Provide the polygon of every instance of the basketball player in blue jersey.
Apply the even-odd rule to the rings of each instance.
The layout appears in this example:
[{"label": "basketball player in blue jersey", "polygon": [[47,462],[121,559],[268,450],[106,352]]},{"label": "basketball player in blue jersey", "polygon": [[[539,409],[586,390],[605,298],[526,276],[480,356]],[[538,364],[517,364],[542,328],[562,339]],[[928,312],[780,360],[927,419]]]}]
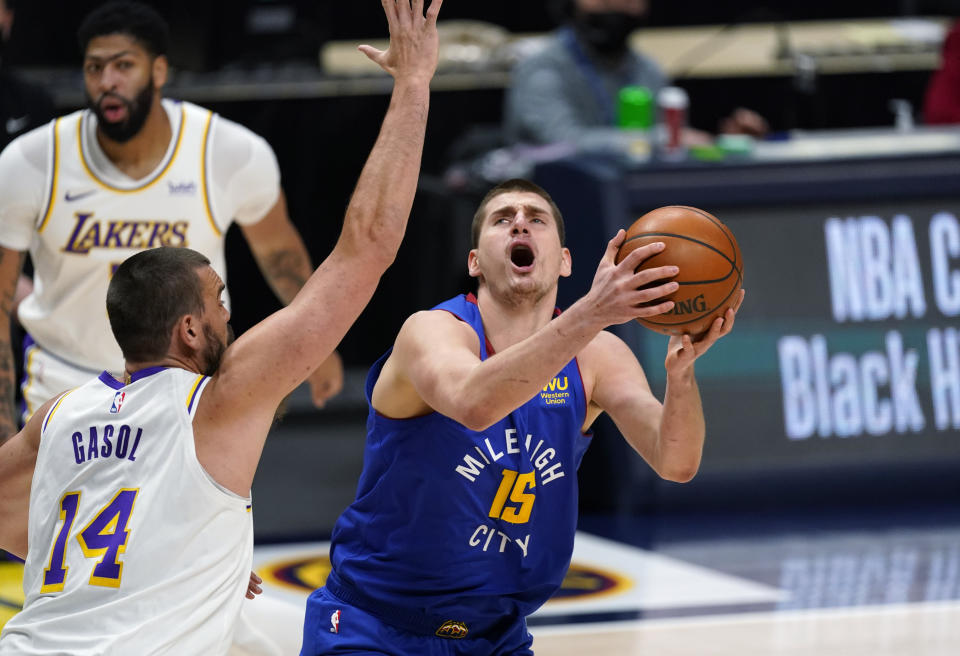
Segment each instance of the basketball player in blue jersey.
[{"label": "basketball player in blue jersey", "polygon": [[372,296],[380,278],[397,254],[416,191],[429,103],[429,87],[438,59],[437,16],[442,2],[433,0],[424,15],[424,0],[381,0],[390,28],[390,42],[385,52],[361,45],[361,50],[395,78],[391,101],[379,135],[350,200],[338,243],[290,304],[247,331],[228,348],[229,313],[223,302],[224,283],[206,257],[188,248],[152,248],[124,260],[112,277],[107,295],[108,319],[125,358],[126,383],[107,372],[43,404],[22,430],[0,447],[0,547],[24,558],[25,608],[6,624],[0,638],[2,656],[52,655],[147,656],[154,654],[217,655],[228,653],[248,581],[252,544],[249,490],[278,404],[330,354]]},{"label": "basketball player in blue jersey", "polygon": [[732,329],[736,310],[730,310],[700,339],[672,337],[666,355],[667,387],[663,404],[652,394],[641,367],[631,350],[604,327],[669,311],[674,304],[661,298],[677,289],[675,267],[666,266],[635,273],[636,266],[665,247],[659,242],[635,250],[616,266],[615,257],[625,233],[621,230],[609,243],[588,293],[560,315],[554,310],[558,279],[572,271],[561,214],[545,190],[525,180],[510,180],[489,191],[475,215],[467,270],[479,282],[477,295],[461,296],[407,319],[391,351],[372,367],[366,389],[370,407],[366,451],[356,499],[340,517],[332,534],[331,571],[325,586],[309,597],[302,654],[476,655],[481,656],[532,654],[525,619],[558,589],[571,559],[577,515],[577,468],[590,440],[589,428],[601,412],[609,413],[629,443],[662,478],[688,482],[698,469],[706,428],[693,368],[695,360]]},{"label": "basketball player in blue jersey", "polygon": [[[92,11],[78,29],[88,107],[20,136],[0,156],[0,441],[15,432],[13,365],[9,339],[12,298],[25,252],[29,251],[35,271],[33,292],[18,307],[18,318],[28,334],[24,356],[24,421],[47,399],[105,369],[119,375],[123,367],[122,355],[110,332],[102,305],[112,270],[130,254],[162,245],[188,246],[205,254],[221,277],[225,277],[224,239],[230,225],[237,222],[264,276],[282,304],[290,302],[312,272],[309,254],[288,216],[275,156],[266,141],[246,128],[195,105],[162,98],[162,89],[167,80],[169,31],[166,22],[149,6],[131,2],[110,2]],[[342,365],[335,355],[310,378],[314,401],[320,404],[342,387]]]}]

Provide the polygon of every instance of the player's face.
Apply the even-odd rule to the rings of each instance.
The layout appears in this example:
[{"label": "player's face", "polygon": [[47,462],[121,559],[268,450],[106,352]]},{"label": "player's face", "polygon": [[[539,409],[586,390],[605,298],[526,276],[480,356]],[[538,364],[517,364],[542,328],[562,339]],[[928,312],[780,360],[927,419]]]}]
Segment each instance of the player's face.
[{"label": "player's face", "polygon": [[517,191],[498,195],[488,202],[477,245],[470,253],[468,260],[469,273],[493,290],[511,296],[532,296],[538,300],[546,293],[555,288],[559,277],[570,275],[570,253],[561,244],[556,220],[547,201],[536,193]]},{"label": "player's face", "polygon": [[224,353],[226,349],[233,340],[233,333],[229,322],[230,314],[223,301],[224,284],[216,272],[209,266],[203,268],[200,273],[203,289],[204,306],[203,321],[204,344],[200,356],[203,373],[209,376],[214,374],[218,369]]},{"label": "player's face", "polygon": [[94,38],[89,42],[84,59],[83,70],[88,107],[96,114],[100,129],[111,140],[123,143],[139,133],[146,121],[166,74],[166,65],[164,57],[153,57],[131,37],[119,33]]}]

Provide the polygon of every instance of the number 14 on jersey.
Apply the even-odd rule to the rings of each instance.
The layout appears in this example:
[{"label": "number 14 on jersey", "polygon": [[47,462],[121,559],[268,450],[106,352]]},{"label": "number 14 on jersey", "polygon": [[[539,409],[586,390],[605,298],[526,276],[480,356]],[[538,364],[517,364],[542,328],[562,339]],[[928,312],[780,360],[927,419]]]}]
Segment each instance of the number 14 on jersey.
[{"label": "number 14 on jersey", "polygon": [[[121,489],[76,536],[85,558],[99,558],[90,576],[89,585],[120,587],[123,565],[118,556],[125,552],[130,533],[127,528],[139,489]],[[63,590],[70,567],[65,564],[71,530],[79,510],[81,492],[67,492],[60,500],[59,518],[62,523],[53,545],[48,566],[44,571],[41,593],[59,592]]]}]

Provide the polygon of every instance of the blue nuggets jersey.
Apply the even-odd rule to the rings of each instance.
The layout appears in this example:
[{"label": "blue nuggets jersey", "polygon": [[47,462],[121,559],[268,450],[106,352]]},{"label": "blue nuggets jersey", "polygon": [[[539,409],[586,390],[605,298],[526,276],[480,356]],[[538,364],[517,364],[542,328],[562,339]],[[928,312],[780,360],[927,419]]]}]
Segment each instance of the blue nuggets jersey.
[{"label": "blue nuggets jersey", "polygon": [[[587,405],[577,361],[571,361],[532,399],[489,428],[478,433],[439,413],[401,420],[389,419],[370,408],[364,465],[355,502],[341,515],[333,532],[331,550],[332,572],[326,585],[337,596],[408,628],[425,630],[435,623],[439,636],[443,625],[454,631],[481,630],[507,618],[525,617],[542,605],[560,585],[571,559],[577,516],[577,469],[591,437],[581,432]],[[472,296],[460,296],[437,306],[469,324],[479,336],[481,360],[490,355],[479,310]],[[365,384],[368,403],[388,353],[373,366]]]}]

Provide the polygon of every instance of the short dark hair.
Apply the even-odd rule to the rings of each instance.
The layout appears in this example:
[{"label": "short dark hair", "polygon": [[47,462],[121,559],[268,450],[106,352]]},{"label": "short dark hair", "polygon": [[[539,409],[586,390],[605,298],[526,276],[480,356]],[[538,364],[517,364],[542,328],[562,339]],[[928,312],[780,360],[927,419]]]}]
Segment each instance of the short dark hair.
[{"label": "short dark hair", "polygon": [[549,203],[556,223],[561,245],[565,245],[565,227],[562,215],[558,207],[551,197],[542,187],[524,179],[516,178],[502,182],[491,189],[484,197],[474,215],[471,228],[472,244],[473,249],[477,247],[485,216],[486,207],[491,200],[500,195],[511,192],[525,192],[537,194]]},{"label": "short dark hair", "polygon": [[147,362],[159,360],[167,355],[173,327],[180,318],[188,314],[202,314],[204,306],[202,284],[198,269],[211,264],[207,257],[188,248],[160,247],[135,254],[120,264],[110,282],[106,298],[107,311],[112,331],[126,360],[133,362]]},{"label": "short dark hair", "polygon": [[77,36],[81,53],[85,54],[90,41],[97,37],[115,34],[122,34],[130,36],[147,50],[154,57],[167,54],[170,40],[169,26],[162,16],[152,7],[143,3],[124,0],[108,2],[98,7],[86,16],[78,29]]}]

